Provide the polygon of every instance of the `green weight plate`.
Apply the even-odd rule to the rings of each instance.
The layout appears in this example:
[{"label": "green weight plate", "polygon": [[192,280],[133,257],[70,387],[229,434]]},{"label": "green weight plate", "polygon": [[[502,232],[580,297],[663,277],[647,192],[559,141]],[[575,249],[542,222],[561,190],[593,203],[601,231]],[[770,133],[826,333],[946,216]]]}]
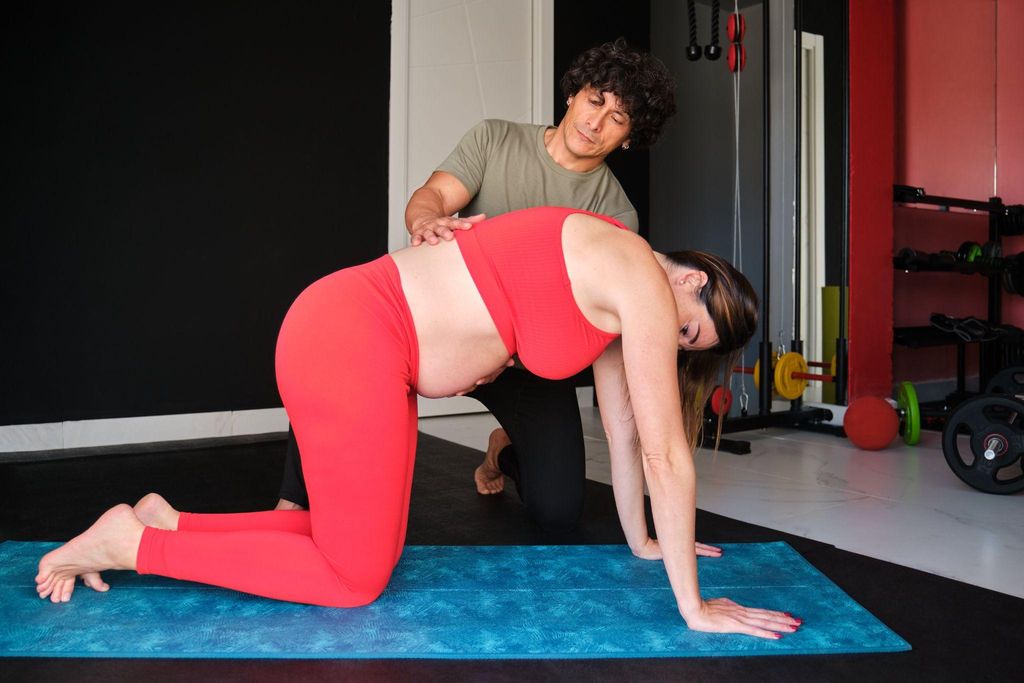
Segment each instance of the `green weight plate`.
[{"label": "green weight plate", "polygon": [[967,263],[973,263],[977,258],[983,254],[982,246],[976,243],[972,243],[967,251],[966,258]]},{"label": "green weight plate", "polygon": [[897,402],[903,417],[900,430],[906,445],[915,445],[919,443],[920,439],[921,420],[919,403],[914,385],[910,382],[904,381],[900,385]]}]

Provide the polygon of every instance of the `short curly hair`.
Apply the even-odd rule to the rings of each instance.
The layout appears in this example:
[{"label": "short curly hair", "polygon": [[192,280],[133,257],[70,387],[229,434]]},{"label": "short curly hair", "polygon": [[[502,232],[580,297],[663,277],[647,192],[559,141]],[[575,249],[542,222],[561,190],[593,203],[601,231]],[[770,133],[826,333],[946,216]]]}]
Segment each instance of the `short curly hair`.
[{"label": "short curly hair", "polygon": [[590,86],[602,92],[611,92],[621,99],[631,124],[630,142],[637,147],[649,147],[656,142],[665,123],[677,111],[674,99],[675,84],[665,65],[653,55],[630,48],[623,37],[587,50],[579,55],[561,79],[561,87],[565,97],[575,96],[584,87]]}]

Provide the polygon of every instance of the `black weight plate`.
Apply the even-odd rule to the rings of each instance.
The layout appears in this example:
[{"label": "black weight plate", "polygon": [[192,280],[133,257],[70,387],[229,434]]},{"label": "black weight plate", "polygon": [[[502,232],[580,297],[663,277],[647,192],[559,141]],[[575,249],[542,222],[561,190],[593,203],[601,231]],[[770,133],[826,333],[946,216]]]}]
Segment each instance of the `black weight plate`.
[{"label": "black weight plate", "polygon": [[1005,270],[1002,274],[1002,283],[1005,290],[1011,294],[1018,294],[1017,284],[1011,270]]},{"label": "black weight plate", "polygon": [[1006,395],[1012,397],[1024,395],[1024,366],[1012,366],[1004,369],[997,373],[986,385],[984,393],[989,394]]},{"label": "black weight plate", "polygon": [[908,268],[916,264],[918,259],[918,255],[916,251],[909,247],[901,248],[894,260],[898,265],[899,267]]},{"label": "black weight plate", "polygon": [[1010,494],[1024,490],[1024,402],[1005,396],[983,395],[964,402],[949,417],[942,436],[943,453],[954,474],[970,486],[984,492],[998,494]]},{"label": "black weight plate", "polygon": [[985,243],[982,247],[982,256],[989,259],[1002,257],[1002,246],[997,242],[990,241]]}]

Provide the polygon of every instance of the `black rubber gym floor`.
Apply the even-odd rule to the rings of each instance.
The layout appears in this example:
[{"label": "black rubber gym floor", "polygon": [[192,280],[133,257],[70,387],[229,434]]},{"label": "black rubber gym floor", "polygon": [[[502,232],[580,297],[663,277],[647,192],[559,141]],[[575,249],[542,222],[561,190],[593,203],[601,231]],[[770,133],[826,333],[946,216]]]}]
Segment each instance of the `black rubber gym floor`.
[{"label": "black rubber gym floor", "polygon": [[[852,553],[821,543],[697,510],[697,539],[706,542],[752,542],[786,540],[828,577],[914,646],[912,652],[891,654],[700,659],[529,661],[452,661],[20,659],[0,659],[0,681],[194,681],[459,680],[518,681],[526,680],[635,681],[1018,681],[1024,679],[1024,600]],[[153,489],[182,509],[213,512],[265,509],[274,505],[283,457],[283,440],[175,450],[111,454],[41,462],[0,464],[0,538],[15,540],[64,540],[82,531],[104,510],[118,502],[132,502]],[[513,491],[490,497],[476,495],[471,476],[482,455],[477,451],[421,434],[414,482],[408,544],[592,544],[623,543],[610,486],[588,482],[585,517],[580,529],[570,534],[552,537],[528,523]],[[1005,571],[1024,577],[1024,567],[1008,567]]]}]

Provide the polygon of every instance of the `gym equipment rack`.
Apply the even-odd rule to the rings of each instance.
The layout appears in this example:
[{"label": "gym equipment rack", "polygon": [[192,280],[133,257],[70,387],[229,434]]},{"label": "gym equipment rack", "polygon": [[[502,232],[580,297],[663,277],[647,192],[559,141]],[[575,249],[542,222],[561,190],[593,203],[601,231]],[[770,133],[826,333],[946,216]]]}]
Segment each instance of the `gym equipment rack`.
[{"label": "gym equipment rack", "polygon": [[[909,348],[919,348],[956,345],[957,365],[956,390],[941,401],[933,401],[921,405],[922,412],[929,417],[942,419],[962,402],[975,394],[966,390],[966,345],[979,344],[979,364],[980,386],[985,387],[995,374],[1000,371],[1003,341],[1001,337],[985,340],[964,340],[954,334],[928,326],[894,327],[894,343]],[[983,201],[928,195],[923,188],[904,185],[893,185],[893,202],[900,204],[919,204],[937,206],[947,211],[952,207],[988,213],[989,242],[999,245],[1003,236],[1024,234],[1021,218],[1024,213],[1024,205],[1005,205],[998,196]],[[987,321],[988,325],[1000,325],[1002,321],[1002,306],[1001,269],[992,267],[986,263],[931,264],[924,262],[907,263],[898,256],[894,258],[894,268],[908,272],[956,272],[967,275],[977,274],[988,278]]]}]

